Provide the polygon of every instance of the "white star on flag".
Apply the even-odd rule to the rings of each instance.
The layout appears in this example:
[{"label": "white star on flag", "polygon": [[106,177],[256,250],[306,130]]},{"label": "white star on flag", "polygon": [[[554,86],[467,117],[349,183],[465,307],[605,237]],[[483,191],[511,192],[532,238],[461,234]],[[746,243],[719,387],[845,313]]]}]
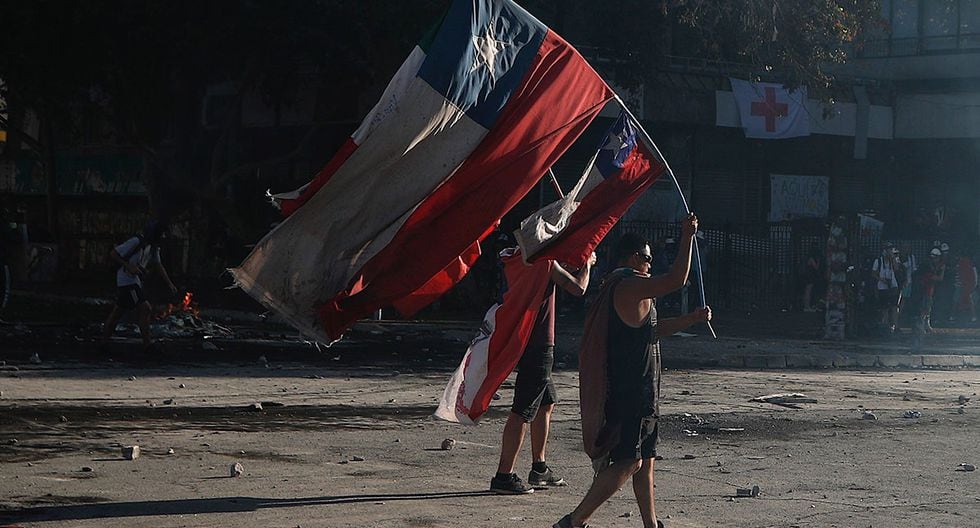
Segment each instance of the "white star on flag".
[{"label": "white star on flag", "polygon": [[606,143],[602,148],[602,150],[611,150],[615,152],[618,152],[629,146],[625,139],[625,132],[617,135],[611,132],[609,132]]},{"label": "white star on flag", "polygon": [[489,73],[491,86],[496,79],[496,56],[508,43],[504,41],[497,40],[494,35],[493,27],[489,26],[485,34],[478,36],[472,36],[475,51],[474,60],[470,73],[477,71],[482,67],[486,67]]}]

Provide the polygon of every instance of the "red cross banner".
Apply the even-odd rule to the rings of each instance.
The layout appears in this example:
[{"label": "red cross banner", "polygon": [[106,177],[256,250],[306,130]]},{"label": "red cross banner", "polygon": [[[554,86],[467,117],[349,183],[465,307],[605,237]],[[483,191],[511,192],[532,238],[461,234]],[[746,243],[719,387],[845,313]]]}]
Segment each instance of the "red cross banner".
[{"label": "red cross banner", "polygon": [[806,136],[810,135],[809,116],[805,104],[807,96],[805,86],[793,91],[788,91],[781,84],[743,81],[738,79],[730,79],[743,130],[747,138],[779,139]]}]

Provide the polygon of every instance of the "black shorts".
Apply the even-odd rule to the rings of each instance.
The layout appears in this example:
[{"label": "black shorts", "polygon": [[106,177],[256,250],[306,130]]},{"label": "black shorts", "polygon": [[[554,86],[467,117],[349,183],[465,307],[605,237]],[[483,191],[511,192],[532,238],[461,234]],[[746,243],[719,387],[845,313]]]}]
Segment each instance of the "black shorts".
[{"label": "black shorts", "polygon": [[116,302],[119,307],[125,310],[132,310],[145,300],[141,286],[133,284],[135,285],[121,286],[117,288],[117,298]]},{"label": "black shorts", "polygon": [[612,463],[625,460],[638,460],[656,457],[656,447],[658,435],[658,420],[656,416],[644,416],[624,419],[619,422],[619,440],[612,448],[609,454],[609,458]]},{"label": "black shorts", "polygon": [[898,288],[891,288],[882,290],[880,288],[877,292],[879,307],[883,309],[897,307],[899,302],[899,292],[902,291]]},{"label": "black shorts", "polygon": [[514,400],[511,411],[522,417],[527,422],[532,421],[541,405],[553,404],[557,402],[556,393],[551,377],[554,358],[554,346],[539,346],[526,349],[517,366],[518,372],[515,383]]}]

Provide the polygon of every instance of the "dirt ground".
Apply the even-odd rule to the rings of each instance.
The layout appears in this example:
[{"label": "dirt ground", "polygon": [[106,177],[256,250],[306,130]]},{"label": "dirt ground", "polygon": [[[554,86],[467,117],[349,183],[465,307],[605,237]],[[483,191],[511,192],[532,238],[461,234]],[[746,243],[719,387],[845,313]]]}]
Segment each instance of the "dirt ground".
[{"label": "dirt ground", "polygon": [[[512,393],[509,382],[480,426],[467,427],[435,421],[430,416],[453,365],[424,360],[363,365],[328,359],[324,362],[151,365],[63,362],[0,367],[0,526],[49,527],[547,527],[575,506],[588,487],[592,472],[580,445],[576,371],[560,369],[556,374],[559,397],[549,449],[549,462],[570,484],[520,497],[491,495],[486,491],[497,461],[499,438]],[[794,371],[671,370],[665,373],[664,422],[657,473],[658,513],[669,527],[733,526],[746,527],[963,527],[980,526],[980,473],[961,470],[960,463],[980,464],[976,439],[980,417],[977,371],[832,370]],[[592,523],[601,528],[642,526],[629,487],[598,511]],[[795,409],[747,401],[754,397],[780,392],[800,392],[818,401]],[[133,461],[122,459],[120,446],[140,445],[143,456]],[[735,498],[736,489],[758,485],[762,492],[757,498]],[[517,469],[526,474],[530,465],[527,442]],[[239,461],[245,468],[242,477],[229,477],[229,466]],[[446,437],[457,440],[454,450],[439,449]],[[865,409],[875,412],[877,420],[862,419]],[[919,418],[903,418],[904,411],[919,411]]]}]

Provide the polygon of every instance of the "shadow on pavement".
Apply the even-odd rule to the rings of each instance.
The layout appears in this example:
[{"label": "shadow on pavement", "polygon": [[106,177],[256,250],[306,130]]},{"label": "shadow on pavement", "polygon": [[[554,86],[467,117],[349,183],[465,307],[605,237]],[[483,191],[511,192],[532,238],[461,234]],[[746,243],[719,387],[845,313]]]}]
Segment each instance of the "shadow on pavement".
[{"label": "shadow on pavement", "polygon": [[37,507],[0,513],[0,522],[32,522],[62,520],[80,520],[154,516],[249,512],[269,508],[297,507],[383,501],[437,500],[441,499],[493,495],[490,491],[473,491],[389,494],[346,495],[279,499],[248,497],[231,497],[153,501],[115,502]]}]

